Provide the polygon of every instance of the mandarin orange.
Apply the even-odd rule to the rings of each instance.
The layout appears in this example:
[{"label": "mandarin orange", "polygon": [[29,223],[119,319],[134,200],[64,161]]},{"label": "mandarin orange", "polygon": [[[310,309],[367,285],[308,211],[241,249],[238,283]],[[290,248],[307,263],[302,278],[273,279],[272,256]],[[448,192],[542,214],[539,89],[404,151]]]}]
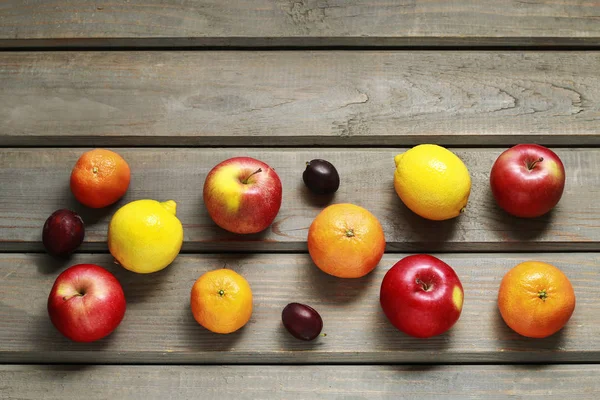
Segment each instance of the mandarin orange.
[{"label": "mandarin orange", "polygon": [[566,275],[558,268],[550,264],[537,261],[528,261],[519,264],[506,273],[501,282],[498,295],[498,306],[502,317],[507,325],[516,332],[524,336],[534,338],[542,338],[552,335],[564,327],[572,315],[576,302],[574,290]]},{"label": "mandarin orange", "polygon": [[246,279],[241,275],[232,270],[223,268],[204,273],[193,285],[190,298],[191,311],[196,321],[205,328],[214,333],[226,334],[234,332],[240,329],[250,320],[253,308],[252,293],[250,286]]},{"label": "mandarin orange", "polygon": [[111,205],[120,199],[126,192],[129,186],[130,180],[130,168],[126,161],[118,154],[112,151],[104,149],[94,149],[84,153],[77,161],[71,173],[70,180],[70,187],[73,194],[78,201],[84,205],[91,208],[102,208]]},{"label": "mandarin orange", "polygon": [[356,205],[347,203],[331,205],[322,210],[310,225],[307,242],[309,253],[313,261],[321,270],[330,275],[342,278],[359,278],[369,273],[377,266],[383,255],[385,248],[385,239],[382,227],[378,219],[366,209]]}]

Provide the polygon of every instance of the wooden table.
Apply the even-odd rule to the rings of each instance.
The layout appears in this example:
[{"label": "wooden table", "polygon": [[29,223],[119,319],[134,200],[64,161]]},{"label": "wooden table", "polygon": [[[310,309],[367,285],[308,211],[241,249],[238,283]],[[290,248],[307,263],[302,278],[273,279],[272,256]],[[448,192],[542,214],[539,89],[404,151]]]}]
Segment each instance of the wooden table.
[{"label": "wooden table", "polygon": [[[0,1],[0,249],[0,399],[202,399],[523,398],[597,398],[600,383],[600,89],[600,1],[536,1],[306,0],[284,1],[147,0],[111,1],[65,0]],[[386,254],[375,272],[359,280],[341,280],[323,274],[312,263],[306,249],[307,226],[327,203],[309,194],[300,179],[306,160],[326,158],[340,170],[342,184],[332,203],[351,202],[367,208],[381,220],[387,240]],[[465,306],[460,320],[448,333],[426,340],[413,339],[395,330],[382,315],[377,299],[382,276],[399,258],[419,251],[436,255],[456,268],[465,288]],[[218,162],[238,154],[259,158],[276,168],[284,184],[283,205],[274,224],[264,233],[242,237],[219,230],[207,215],[201,195],[205,175]],[[49,322],[45,304],[53,281],[63,269],[78,262],[92,262],[110,269],[123,284],[129,305],[124,321],[112,335],[93,344],[76,344],[62,337]],[[468,166],[474,184],[467,212],[454,220],[439,223],[420,219],[405,208],[393,190],[393,155],[421,142],[449,146]],[[524,260],[549,261],[565,271],[575,288],[578,305],[566,328],[547,339],[523,338],[506,327],[496,308],[499,281],[507,270]],[[113,264],[106,245],[107,222],[119,206],[138,198],[175,199],[185,232],[183,250],[171,267],[152,275],[134,275]],[[489,171],[496,157],[507,147],[520,142],[536,142],[553,148],[566,164],[567,182],[562,200],[552,213],[534,220],[514,219],[498,209],[489,191]],[[201,273],[226,265],[246,276],[254,292],[254,312],[249,325],[231,335],[213,335],[195,323],[189,309],[189,289]],[[132,182],[126,197],[113,207],[94,211],[77,204],[68,188],[68,175],[81,152],[94,147],[115,148],[132,166]],[[81,213],[86,223],[86,241],[74,258],[61,261],[46,255],[41,244],[41,227],[50,213],[65,206]],[[281,326],[281,309],[291,301],[308,302],[322,313],[326,336],[309,343],[294,340]]]}]

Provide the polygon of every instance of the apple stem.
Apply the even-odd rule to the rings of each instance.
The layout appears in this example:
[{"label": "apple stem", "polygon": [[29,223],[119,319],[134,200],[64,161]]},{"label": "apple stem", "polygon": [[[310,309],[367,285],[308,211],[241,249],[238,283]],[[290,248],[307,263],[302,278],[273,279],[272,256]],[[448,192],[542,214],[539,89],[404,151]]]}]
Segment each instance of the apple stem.
[{"label": "apple stem", "polygon": [[256,174],[262,172],[262,170],[263,169],[259,168],[251,174],[246,178],[243,180],[242,181],[243,184],[248,184],[249,178]]},{"label": "apple stem", "polygon": [[422,281],[418,278],[417,277],[416,282],[417,284],[421,285],[424,291],[428,291],[430,289],[430,285],[429,285]]},{"label": "apple stem", "polygon": [[73,297],[82,297],[85,295],[81,293],[76,293],[76,294],[69,296],[65,296],[64,295],[63,300],[66,301]]},{"label": "apple stem", "polygon": [[543,161],[544,160],[543,157],[541,157],[537,160],[533,160],[535,161],[528,163],[527,167],[528,167],[529,170],[532,170],[535,166],[538,163]]}]

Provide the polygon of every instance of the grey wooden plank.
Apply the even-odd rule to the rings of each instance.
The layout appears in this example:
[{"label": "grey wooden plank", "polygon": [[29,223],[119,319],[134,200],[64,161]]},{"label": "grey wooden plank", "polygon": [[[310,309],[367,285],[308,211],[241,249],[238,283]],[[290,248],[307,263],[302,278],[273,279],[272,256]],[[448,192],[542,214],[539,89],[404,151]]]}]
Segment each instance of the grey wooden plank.
[{"label": "grey wooden plank", "polygon": [[208,52],[137,52],[5,52],[0,60],[0,146],[112,146],[116,145],[189,146],[256,146],[369,145],[404,146],[427,142],[451,145],[507,145],[522,142],[535,142],[551,145],[600,145],[597,127],[600,120],[600,52],[418,52],[378,51]]},{"label": "grey wooden plank", "polygon": [[158,399],[162,400],[198,398],[199,393],[206,398],[233,399],[305,399],[309,398],[330,399],[443,399],[512,399],[516,398],[547,399],[561,399],[566,397],[591,398],[600,390],[600,384],[597,377],[600,372],[600,365],[493,366],[249,366],[61,366],[10,365],[0,367],[0,394],[3,398],[72,400],[81,398],[83,393],[87,399],[121,399],[141,400]]},{"label": "grey wooden plank", "polygon": [[[77,203],[69,189],[70,172],[77,159],[87,149],[0,149],[0,181],[2,185],[0,202],[0,251],[42,251],[41,232],[45,219],[58,208],[70,208],[81,214],[86,224],[86,237],[81,251],[107,251],[106,239],[108,222],[116,210],[127,202],[143,198],[162,200],[173,199],[178,203],[178,215],[184,226],[184,251],[305,251],[308,228],[315,217],[327,204],[349,202],[368,208],[381,221],[387,241],[387,251],[510,251],[533,250],[543,251],[596,250],[600,249],[600,177],[597,173],[600,161],[600,149],[555,149],[565,165],[567,174],[565,191],[559,204],[551,213],[536,219],[521,219],[510,216],[497,207],[489,189],[489,170],[503,149],[453,149],[469,168],[472,180],[472,190],[466,212],[455,219],[441,222],[423,220],[404,206],[393,188],[394,156],[406,148],[374,149],[136,149],[115,148],[129,163],[132,171],[132,181],[126,196],[113,206],[100,210],[89,209]],[[262,160],[276,169],[282,181],[283,189],[282,206],[273,224],[259,235],[232,235],[218,227],[209,217],[202,199],[202,189],[206,175],[213,166],[229,157],[245,155]],[[321,198],[310,194],[302,180],[305,162],[314,158],[330,160],[337,168],[341,177],[341,186],[333,198]]]},{"label": "grey wooden plank", "polygon": [[[5,254],[0,256],[0,357],[5,363],[142,363],[165,364],[206,363],[260,364],[279,363],[391,363],[600,362],[600,286],[599,281],[600,253],[481,254],[436,254],[457,271],[466,293],[462,316],[451,330],[440,336],[424,340],[412,338],[396,330],[383,315],[379,303],[379,288],[385,272],[404,255],[386,254],[377,268],[365,278],[344,280],[325,275],[313,264],[307,254],[180,255],[173,265],[154,275],[136,275],[113,264],[110,255],[79,255],[62,265],[44,254]],[[66,267],[79,262],[97,263],[113,272],[122,283],[128,303],[125,319],[112,335],[93,344],[75,344],[62,337],[50,323],[46,309],[47,297],[55,277]],[[567,327],[547,339],[527,339],[511,331],[501,319],[496,304],[498,288],[503,275],[512,267],[525,260],[549,261],[565,272],[573,284],[577,298],[577,307]],[[252,318],[244,328],[230,335],[212,334],[196,323],[189,309],[189,293],[194,282],[203,272],[224,266],[231,268],[245,276],[253,289],[254,307]],[[312,342],[299,341],[287,333],[281,324],[281,310],[291,301],[306,303],[318,310],[324,321],[323,336]]]},{"label": "grey wooden plank", "polygon": [[223,2],[215,0],[132,0],[125,2],[78,0],[35,0],[31,1],[7,0],[0,9],[0,45],[6,47],[49,46],[323,46],[357,45],[362,46],[433,46],[540,45],[598,45],[600,41],[599,15],[600,5],[597,1],[584,2],[575,0],[549,1],[490,0],[449,2],[445,1],[404,0],[400,1],[360,0],[349,2],[338,0],[319,1],[315,0],[288,1],[242,0]]}]

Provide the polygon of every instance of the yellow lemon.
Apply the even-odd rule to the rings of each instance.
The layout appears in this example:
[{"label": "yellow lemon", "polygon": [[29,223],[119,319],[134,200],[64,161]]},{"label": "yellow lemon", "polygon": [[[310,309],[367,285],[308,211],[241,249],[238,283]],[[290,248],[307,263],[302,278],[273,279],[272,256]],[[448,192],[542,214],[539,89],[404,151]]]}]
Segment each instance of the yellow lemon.
[{"label": "yellow lemon", "polygon": [[109,251],[124,268],[137,273],[152,273],[163,269],[173,262],[179,253],[183,242],[183,227],[176,215],[176,203],[172,200],[161,202],[145,199],[131,202],[123,206],[113,215],[108,228],[108,241]]},{"label": "yellow lemon", "polygon": [[404,153],[396,155],[394,159],[396,166],[394,177],[394,185],[396,192],[406,206],[421,217],[432,220],[445,220],[458,216],[466,207],[471,188],[471,179],[467,168],[460,158],[446,148],[431,144],[423,144],[414,147]]}]

